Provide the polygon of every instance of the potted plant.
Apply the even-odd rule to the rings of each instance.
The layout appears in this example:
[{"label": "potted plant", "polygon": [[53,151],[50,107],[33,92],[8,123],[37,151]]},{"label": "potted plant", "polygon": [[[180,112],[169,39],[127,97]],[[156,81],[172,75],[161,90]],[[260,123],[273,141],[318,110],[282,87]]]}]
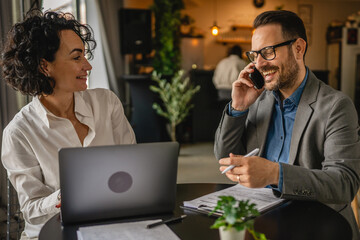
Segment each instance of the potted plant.
[{"label": "potted plant", "polygon": [[151,85],[150,90],[159,94],[159,96],[163,103],[163,107],[157,103],[153,103],[153,107],[159,115],[165,117],[169,121],[171,128],[170,133],[172,141],[176,141],[176,126],[180,123],[186,118],[189,113],[189,110],[194,106],[191,104],[191,100],[194,94],[200,90],[200,86],[193,86],[190,82],[189,77],[184,78],[184,70],[180,70],[169,80],[165,79],[167,78],[162,78],[162,74],[155,71],[153,71],[152,75],[152,79],[157,82],[157,86]]},{"label": "potted plant", "polygon": [[218,200],[217,204],[213,210],[209,215],[212,215],[214,212],[219,211],[222,213],[222,216],[218,218],[215,222],[211,227],[213,229],[219,229],[220,235],[221,240],[240,240],[244,239],[246,229],[252,235],[255,240],[266,240],[266,236],[262,233],[259,233],[254,230],[254,217],[259,215],[259,211],[255,208],[256,204],[249,203],[249,200],[244,201],[240,201],[231,196],[219,196],[220,200]]},{"label": "potted plant", "polygon": [[191,26],[195,21],[190,15],[186,14],[181,16],[181,22],[180,31],[183,37],[184,36],[190,36],[191,34],[192,26]]}]

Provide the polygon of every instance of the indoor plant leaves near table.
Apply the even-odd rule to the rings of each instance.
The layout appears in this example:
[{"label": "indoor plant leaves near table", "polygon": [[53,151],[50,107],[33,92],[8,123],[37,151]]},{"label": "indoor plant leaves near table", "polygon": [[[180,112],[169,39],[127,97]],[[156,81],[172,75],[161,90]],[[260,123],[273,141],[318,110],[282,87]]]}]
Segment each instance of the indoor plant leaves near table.
[{"label": "indoor plant leaves near table", "polygon": [[222,213],[222,216],[218,218],[215,222],[211,227],[213,229],[218,229],[220,228],[226,231],[230,231],[232,229],[236,229],[237,232],[246,230],[252,235],[255,240],[267,240],[265,234],[256,232],[254,229],[254,217],[258,216],[259,214],[255,204],[249,203],[249,200],[244,201],[240,201],[231,196],[219,196],[220,200],[218,200],[217,204],[213,210],[209,215],[212,215],[213,213],[218,211]]}]

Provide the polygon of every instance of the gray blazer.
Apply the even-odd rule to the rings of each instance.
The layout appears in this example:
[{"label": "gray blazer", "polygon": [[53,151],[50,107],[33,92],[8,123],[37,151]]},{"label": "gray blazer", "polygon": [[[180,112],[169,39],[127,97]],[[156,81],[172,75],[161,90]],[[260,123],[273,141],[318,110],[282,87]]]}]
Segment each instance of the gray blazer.
[{"label": "gray blazer", "polygon": [[[360,144],[358,118],[355,108],[351,99],[341,92],[335,90],[317,79],[313,73],[309,70],[309,76],[302,94],[297,111],[292,134],[288,164],[282,164],[283,172],[283,188],[281,193],[274,191],[280,198],[303,200],[315,200],[325,203],[343,215],[350,224],[353,230],[353,239],[360,239],[359,232],[350,204],[359,189],[360,179]],[[224,111],[218,128],[216,132],[214,150],[217,159],[228,157],[229,153],[244,154],[256,147],[260,148],[260,157],[264,154],[265,145],[275,100],[272,92],[265,90],[259,97],[254,104],[250,106],[248,113],[240,117],[232,117],[227,114],[227,105]]]}]

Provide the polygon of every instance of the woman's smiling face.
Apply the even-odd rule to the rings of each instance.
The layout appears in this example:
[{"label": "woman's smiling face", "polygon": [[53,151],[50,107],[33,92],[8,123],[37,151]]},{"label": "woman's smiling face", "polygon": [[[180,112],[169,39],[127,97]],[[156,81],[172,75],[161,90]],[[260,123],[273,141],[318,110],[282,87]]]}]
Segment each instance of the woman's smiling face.
[{"label": "woman's smiling face", "polygon": [[60,45],[58,50],[55,54],[55,60],[47,63],[47,74],[55,80],[54,93],[67,93],[65,92],[72,93],[78,91],[82,91],[87,89],[87,79],[88,73],[92,68],[85,56],[85,49],[84,44],[81,39],[74,31],[70,30],[63,30],[59,32],[60,40]]}]

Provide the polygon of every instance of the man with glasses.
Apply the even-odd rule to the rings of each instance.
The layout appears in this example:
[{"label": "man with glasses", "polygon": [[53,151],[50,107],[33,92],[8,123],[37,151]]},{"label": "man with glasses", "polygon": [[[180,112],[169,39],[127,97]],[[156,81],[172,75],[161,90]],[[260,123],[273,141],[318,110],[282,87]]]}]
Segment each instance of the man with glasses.
[{"label": "man with glasses", "polygon": [[[222,171],[229,165],[237,165],[225,174],[229,179],[251,188],[271,187],[279,197],[288,199],[317,200],[329,205],[345,217],[353,229],[353,239],[359,239],[359,231],[350,204],[359,188],[360,180],[360,147],[358,119],[355,108],[350,98],[320,81],[305,65],[305,55],[307,48],[307,38],[303,22],[295,13],[288,11],[270,11],[260,14],[254,21],[254,33],[252,39],[252,51],[246,52],[251,63],[241,71],[238,78],[232,85],[232,100],[226,107],[216,133],[214,150]],[[254,66],[259,70],[265,82],[263,89],[256,89],[248,75],[254,72]],[[256,148],[260,149],[259,156],[245,157],[242,156]]]}]

